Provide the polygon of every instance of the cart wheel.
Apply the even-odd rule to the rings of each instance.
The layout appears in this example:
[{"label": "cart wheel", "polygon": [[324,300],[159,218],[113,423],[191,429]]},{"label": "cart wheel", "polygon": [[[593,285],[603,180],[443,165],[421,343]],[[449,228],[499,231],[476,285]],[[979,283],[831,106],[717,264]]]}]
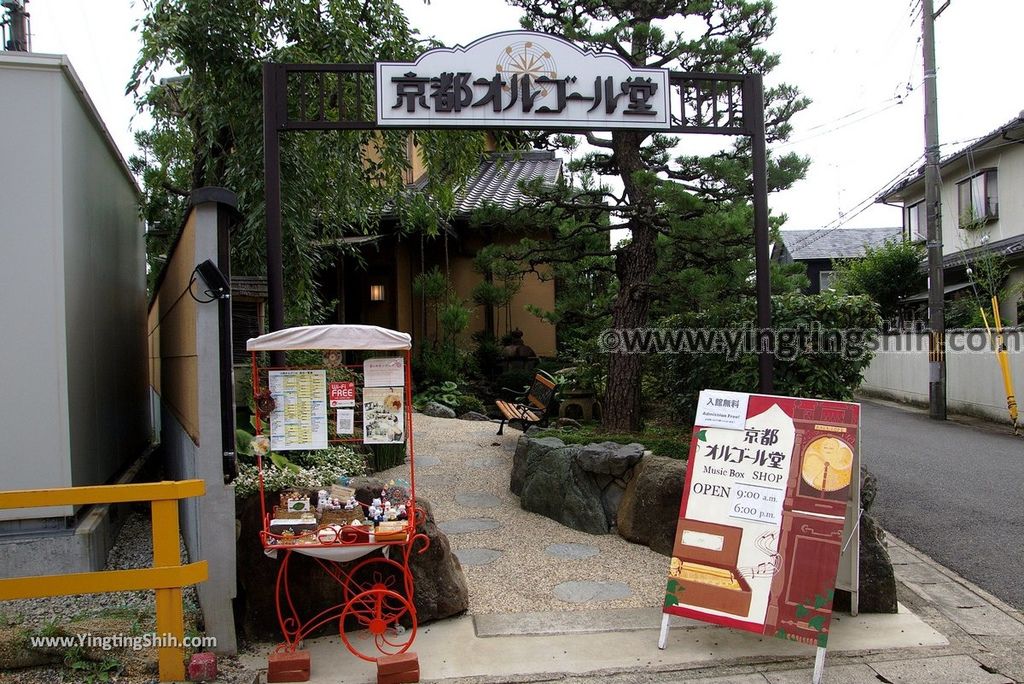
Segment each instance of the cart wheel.
[{"label": "cart wheel", "polygon": [[[396,592],[385,589],[370,589],[356,595],[346,603],[339,620],[339,630],[342,641],[353,654],[364,660],[375,662],[380,655],[397,655],[409,649],[416,635],[417,626],[414,618],[411,627],[407,629],[398,623],[399,618],[406,613],[413,614],[413,608],[407,600]],[[359,631],[355,631],[350,634],[345,631],[346,620],[352,618],[359,626]]]},{"label": "cart wheel", "polygon": [[344,599],[346,603],[351,601],[354,596],[372,589],[383,589],[404,594],[408,570],[405,566],[393,560],[382,557],[374,557],[362,561],[355,565],[347,574],[344,584]]}]

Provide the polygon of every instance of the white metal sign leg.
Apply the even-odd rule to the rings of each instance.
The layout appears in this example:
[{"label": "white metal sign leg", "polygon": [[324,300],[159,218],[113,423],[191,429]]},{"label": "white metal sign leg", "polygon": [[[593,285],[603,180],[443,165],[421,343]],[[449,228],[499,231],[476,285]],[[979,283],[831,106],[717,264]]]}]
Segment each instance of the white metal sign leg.
[{"label": "white metal sign leg", "polygon": [[822,678],[825,661],[826,649],[825,647],[817,647],[812,683],[813,684],[820,684]]},{"label": "white metal sign leg", "polygon": [[666,613],[663,613],[662,618],[662,622],[659,639],[658,646],[659,649],[664,650],[666,646],[669,629],[670,615]]}]

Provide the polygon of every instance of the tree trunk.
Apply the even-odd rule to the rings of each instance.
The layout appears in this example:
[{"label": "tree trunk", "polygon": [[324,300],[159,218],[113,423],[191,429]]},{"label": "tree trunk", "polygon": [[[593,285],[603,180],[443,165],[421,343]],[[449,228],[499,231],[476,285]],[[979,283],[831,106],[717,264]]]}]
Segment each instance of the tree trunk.
[{"label": "tree trunk", "polygon": [[[646,326],[650,300],[648,286],[656,268],[655,242],[657,233],[650,222],[656,210],[652,188],[643,182],[637,183],[633,173],[645,170],[640,154],[640,147],[647,134],[641,132],[624,131],[612,133],[615,157],[634,214],[628,226],[631,231],[630,244],[616,257],[616,270],[619,283],[619,289],[612,311],[612,325],[616,330]],[[641,354],[611,353],[609,361],[608,383],[603,408],[603,423],[605,428],[614,431],[638,431],[641,426],[641,382],[643,358]]]}]

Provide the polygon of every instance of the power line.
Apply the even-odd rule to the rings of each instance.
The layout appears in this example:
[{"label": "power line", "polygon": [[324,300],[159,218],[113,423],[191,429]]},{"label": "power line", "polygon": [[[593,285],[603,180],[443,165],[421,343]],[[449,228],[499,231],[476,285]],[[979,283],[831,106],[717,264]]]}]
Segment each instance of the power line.
[{"label": "power line", "polygon": [[912,169],[921,159],[923,155],[916,158],[902,170],[876,190],[860,201],[849,210],[840,214],[841,215],[817,231],[805,237],[788,247],[790,252],[800,247],[805,247],[837,230],[873,205],[877,196]]}]

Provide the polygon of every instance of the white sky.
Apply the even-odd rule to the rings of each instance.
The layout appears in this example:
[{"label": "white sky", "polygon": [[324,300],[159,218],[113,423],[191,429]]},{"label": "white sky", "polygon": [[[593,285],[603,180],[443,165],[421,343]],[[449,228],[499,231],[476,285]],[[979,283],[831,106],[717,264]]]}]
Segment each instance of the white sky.
[{"label": "white sky", "polygon": [[[782,56],[782,65],[769,77],[768,84],[782,80],[796,86],[815,102],[794,120],[793,142],[782,148],[810,156],[813,164],[807,178],[790,190],[768,198],[772,212],[788,214],[787,229],[834,226],[841,215],[851,216],[906,168],[916,168],[923,151],[923,100],[920,22],[915,13],[920,0],[776,0],[777,29],[768,47]],[[1024,14],[1023,0],[953,0],[936,23],[940,141],[945,155],[960,147],[954,142],[975,138],[1007,122],[1024,109],[1024,96],[1019,95],[1020,31]],[[139,0],[30,0],[34,52],[67,54],[126,158],[135,151],[131,127],[143,125],[124,89],[138,50],[138,35],[130,31],[141,12]],[[464,43],[494,32],[518,28],[518,10],[497,0],[401,0],[413,25],[449,44]],[[900,225],[899,210],[874,204],[844,224],[849,227]],[[688,135],[676,149],[706,151],[717,137]]]}]

